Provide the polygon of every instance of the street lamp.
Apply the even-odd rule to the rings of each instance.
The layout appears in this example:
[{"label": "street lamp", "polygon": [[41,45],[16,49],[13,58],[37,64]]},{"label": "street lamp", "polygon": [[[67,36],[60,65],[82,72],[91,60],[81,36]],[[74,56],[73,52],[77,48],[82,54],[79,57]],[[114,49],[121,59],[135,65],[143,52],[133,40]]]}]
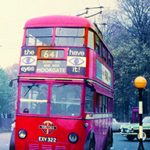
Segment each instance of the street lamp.
[{"label": "street lamp", "polygon": [[139,76],[135,78],[134,82],[134,86],[138,89],[139,93],[139,143],[138,150],[144,150],[143,141],[143,125],[142,121],[143,107],[142,94],[142,90],[146,87],[147,83],[147,81],[144,77],[140,76]]}]

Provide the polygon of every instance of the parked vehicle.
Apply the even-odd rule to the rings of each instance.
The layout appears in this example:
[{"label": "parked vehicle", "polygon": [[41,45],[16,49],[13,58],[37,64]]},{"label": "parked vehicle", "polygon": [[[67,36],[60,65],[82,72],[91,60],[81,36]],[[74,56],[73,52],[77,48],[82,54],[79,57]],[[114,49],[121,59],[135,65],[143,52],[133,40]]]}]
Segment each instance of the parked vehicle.
[{"label": "parked vehicle", "polygon": [[[139,133],[138,135],[139,131],[139,124],[137,123],[132,123],[130,124],[121,126],[121,134],[124,136],[130,141],[134,140],[135,138],[139,139],[138,137]],[[145,138],[150,138],[150,116],[146,116],[148,117],[144,117],[143,122],[143,140],[147,139]]]},{"label": "parked vehicle", "polygon": [[121,124],[114,118],[113,117],[112,124],[112,131],[115,132],[119,131],[120,129]]},{"label": "parked vehicle", "polygon": [[121,128],[121,126],[123,126],[128,124],[130,123],[124,122],[118,122],[114,117],[112,120],[112,131],[115,132],[119,132]]}]

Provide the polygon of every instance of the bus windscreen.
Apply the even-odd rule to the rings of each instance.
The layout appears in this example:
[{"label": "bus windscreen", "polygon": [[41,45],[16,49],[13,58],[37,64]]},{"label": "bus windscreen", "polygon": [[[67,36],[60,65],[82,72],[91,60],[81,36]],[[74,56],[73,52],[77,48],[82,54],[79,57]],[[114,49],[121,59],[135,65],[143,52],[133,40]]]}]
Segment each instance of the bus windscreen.
[{"label": "bus windscreen", "polygon": [[52,87],[51,105],[51,114],[55,115],[64,116],[78,116],[80,115],[81,101],[81,86],[77,85],[61,84],[54,84]]}]

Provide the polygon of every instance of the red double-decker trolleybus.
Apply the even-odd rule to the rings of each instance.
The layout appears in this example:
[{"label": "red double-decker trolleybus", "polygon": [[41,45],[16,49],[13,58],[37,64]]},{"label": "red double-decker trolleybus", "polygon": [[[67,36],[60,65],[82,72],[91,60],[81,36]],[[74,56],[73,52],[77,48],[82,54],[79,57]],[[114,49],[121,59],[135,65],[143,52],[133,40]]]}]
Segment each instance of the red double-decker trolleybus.
[{"label": "red double-decker trolleybus", "polygon": [[10,149],[23,150],[103,150],[110,149],[112,142],[112,132],[111,127],[113,104],[113,59],[112,55],[102,40],[102,34],[95,25],[85,18],[74,16],[49,16],[45,17],[35,18],[26,22],[24,29],[24,37],[21,52],[18,79],[18,94],[16,114],[16,123],[10,144]]}]

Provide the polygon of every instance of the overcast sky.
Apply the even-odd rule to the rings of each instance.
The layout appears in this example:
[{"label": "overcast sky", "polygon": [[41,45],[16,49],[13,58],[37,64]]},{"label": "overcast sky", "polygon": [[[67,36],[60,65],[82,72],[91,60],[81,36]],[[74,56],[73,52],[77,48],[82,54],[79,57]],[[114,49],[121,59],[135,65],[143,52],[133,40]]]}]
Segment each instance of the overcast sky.
[{"label": "overcast sky", "polygon": [[29,19],[35,17],[50,15],[75,15],[84,11],[84,8],[89,7],[93,7],[102,5],[103,6],[108,10],[109,9],[114,9],[116,6],[116,0],[4,0],[0,0],[1,5],[0,6],[0,67],[4,68],[12,65],[19,62],[20,51],[22,42],[23,32],[24,23]]}]

